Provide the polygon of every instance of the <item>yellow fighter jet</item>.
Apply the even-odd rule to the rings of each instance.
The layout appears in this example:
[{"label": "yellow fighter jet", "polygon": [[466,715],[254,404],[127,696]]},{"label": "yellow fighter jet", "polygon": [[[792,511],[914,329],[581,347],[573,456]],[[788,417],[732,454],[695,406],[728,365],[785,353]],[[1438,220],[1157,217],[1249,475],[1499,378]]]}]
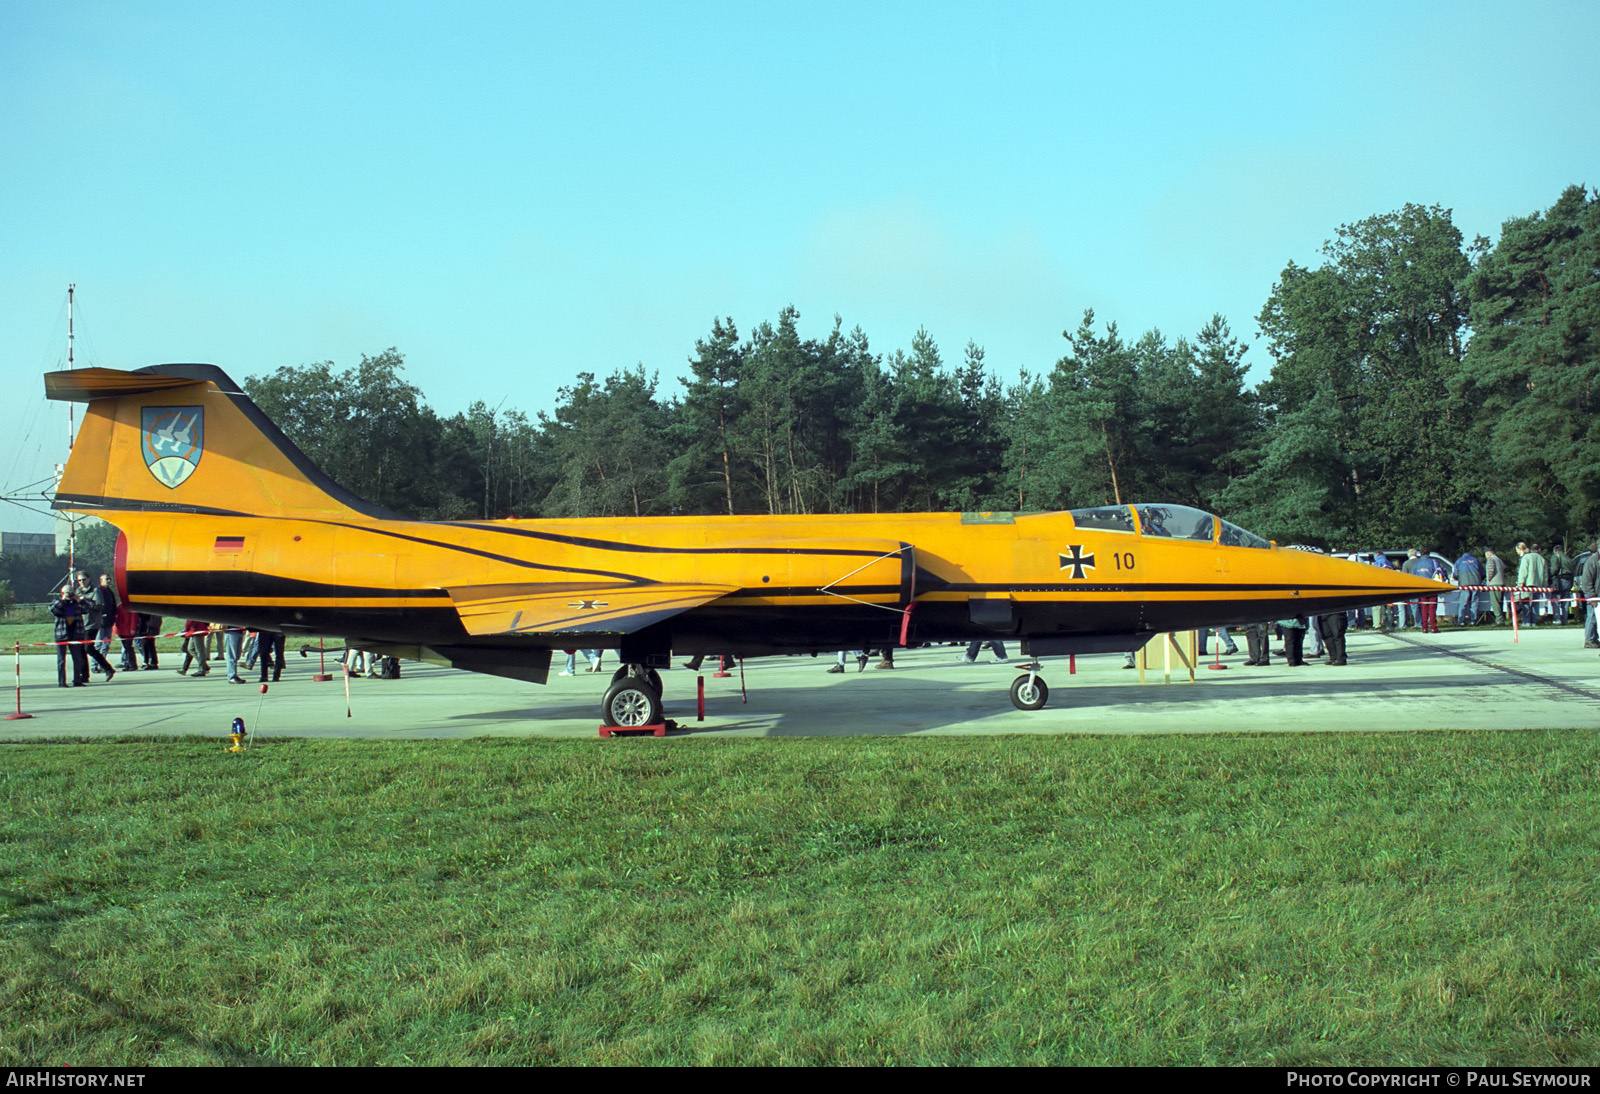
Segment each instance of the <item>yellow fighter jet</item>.
[{"label": "yellow fighter jet", "polygon": [[[553,649],[618,648],[623,665],[603,700],[606,725],[643,725],[661,722],[660,677],[673,652],[753,655],[862,649],[934,641],[1012,638],[1029,658],[1137,649],[1157,633],[1345,610],[1449,591],[1449,584],[1276,546],[1207,512],[1172,504],[1115,505],[1066,512],[639,518],[438,522],[411,520],[371,505],[329,480],[215,365],[166,364],[129,371],[95,368],[47,373],[47,396],[90,404],[53,506],[100,517],[119,527],[115,576],[120,597],[138,610],[302,634],[339,635],[365,648],[538,683],[546,682]],[[1035,665],[1012,685],[1012,701],[1022,710],[1042,707],[1049,692]]]}]

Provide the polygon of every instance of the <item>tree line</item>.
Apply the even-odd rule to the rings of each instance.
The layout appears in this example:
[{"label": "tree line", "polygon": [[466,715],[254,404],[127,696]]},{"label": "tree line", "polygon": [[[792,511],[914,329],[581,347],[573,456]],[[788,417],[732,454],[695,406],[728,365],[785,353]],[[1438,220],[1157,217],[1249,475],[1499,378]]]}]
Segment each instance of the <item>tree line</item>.
[{"label": "tree line", "polygon": [[1256,321],[1272,365],[1265,381],[1247,387],[1246,348],[1219,315],[1194,334],[1171,339],[1155,328],[1133,339],[1085,310],[1053,368],[1001,380],[971,340],[953,362],[923,329],[906,346],[879,353],[859,327],[805,339],[792,306],[742,333],[732,317],[717,317],[689,355],[680,393],[663,394],[658,375],[635,365],[601,379],[585,372],[559,391],[554,413],[529,415],[480,402],[451,417],[438,416],[402,374],[403,356],[393,348],[342,372],[328,362],[248,378],[245,389],[336,481],[384,506],[426,519],[1057,509],[1154,498],[1207,508],[1280,541],[1347,549],[1424,543],[1442,550],[1594,534],[1600,496],[1600,196],[1574,185],[1546,211],[1506,220],[1499,242],[1465,241],[1445,208],[1413,206],[1339,227],[1314,266],[1286,265]]}]

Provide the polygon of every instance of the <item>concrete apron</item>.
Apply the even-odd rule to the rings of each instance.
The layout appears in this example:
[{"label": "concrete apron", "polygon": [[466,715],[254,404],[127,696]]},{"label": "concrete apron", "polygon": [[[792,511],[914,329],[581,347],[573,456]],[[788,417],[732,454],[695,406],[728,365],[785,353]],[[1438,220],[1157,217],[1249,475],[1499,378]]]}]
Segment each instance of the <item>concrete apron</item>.
[{"label": "concrete apron", "polygon": [[[1051,690],[1046,708],[1034,713],[1015,710],[1006,694],[1021,657],[1009,642],[1010,664],[994,664],[987,649],[973,665],[963,664],[961,645],[896,651],[894,670],[857,669],[853,657],[844,674],[828,674],[833,655],[755,659],[745,665],[746,702],[738,674],[715,680],[711,658],[699,674],[676,667],[663,674],[667,714],[685,727],[671,736],[824,736],[890,734],[1122,734],[1317,731],[1355,732],[1447,729],[1600,728],[1600,657],[1583,647],[1581,627],[1525,629],[1515,644],[1509,630],[1462,630],[1442,634],[1349,632],[1348,666],[1330,667],[1321,659],[1290,669],[1275,652],[1270,667],[1244,667],[1244,653],[1221,658],[1226,670],[1198,669],[1194,684],[1179,670],[1164,684],[1161,655],[1152,644],[1144,685],[1119,655],[1080,656],[1073,676],[1064,658],[1045,661],[1041,675]],[[314,683],[315,659],[290,658],[282,681],[261,694],[252,672],[248,685],[228,684],[219,670],[204,679],[177,676],[178,657],[168,655],[165,669],[118,674],[109,685],[96,673],[87,688],[58,689],[53,654],[21,656],[21,708],[31,719],[0,722],[0,741],[135,735],[199,735],[223,740],[235,715],[264,746],[274,737],[447,738],[493,735],[598,739],[599,703],[617,663],[608,655],[603,672],[553,678],[545,687],[403,661],[401,680],[351,679],[348,717],[344,679]],[[706,676],[706,720],[695,719],[695,675]],[[14,690],[3,694],[5,714],[16,710]]]}]

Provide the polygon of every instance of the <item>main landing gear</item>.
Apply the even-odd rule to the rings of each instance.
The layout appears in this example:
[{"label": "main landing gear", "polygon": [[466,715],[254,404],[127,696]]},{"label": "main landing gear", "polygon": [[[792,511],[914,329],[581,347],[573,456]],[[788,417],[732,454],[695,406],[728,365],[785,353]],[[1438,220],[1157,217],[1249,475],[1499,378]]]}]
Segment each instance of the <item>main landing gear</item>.
[{"label": "main landing gear", "polygon": [[1013,704],[1019,710],[1031,711],[1043,708],[1048,698],[1049,690],[1045,682],[1038,674],[1040,667],[1036,662],[1021,666],[1029,671],[1015,679],[1010,688],[1010,697]]},{"label": "main landing gear", "polygon": [[626,664],[617,670],[602,702],[602,720],[604,725],[627,729],[661,724],[663,720],[662,681],[658,672],[637,664]]}]

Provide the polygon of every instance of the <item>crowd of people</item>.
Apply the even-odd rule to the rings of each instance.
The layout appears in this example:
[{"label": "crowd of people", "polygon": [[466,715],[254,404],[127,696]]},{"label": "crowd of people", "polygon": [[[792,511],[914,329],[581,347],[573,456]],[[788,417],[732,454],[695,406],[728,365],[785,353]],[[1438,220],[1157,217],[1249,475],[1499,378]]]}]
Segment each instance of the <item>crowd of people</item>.
[{"label": "crowd of people", "polygon": [[[1482,549],[1481,556],[1467,549],[1452,564],[1422,547],[1411,548],[1399,568],[1408,573],[1451,581],[1461,589],[1455,615],[1455,624],[1462,627],[1491,624],[1506,625],[1514,611],[1519,626],[1584,623],[1586,648],[1600,648],[1595,636],[1596,589],[1600,555],[1591,541],[1573,556],[1558,542],[1547,559],[1538,542],[1524,541],[1516,544],[1514,562],[1504,558],[1492,547]],[[1438,598],[1423,597],[1376,609],[1348,613],[1348,625],[1353,628],[1375,626],[1381,630],[1403,627],[1438,633]],[[1387,567],[1391,563],[1379,552],[1365,560],[1376,566]],[[1364,560],[1352,554],[1350,560]]]},{"label": "crowd of people", "polygon": [[203,677],[210,674],[210,661],[219,658],[224,661],[228,682],[236,684],[247,683],[239,674],[241,662],[246,671],[252,671],[260,663],[260,683],[277,682],[281,677],[285,662],[285,635],[275,631],[249,631],[241,627],[216,625],[199,620],[186,620],[182,631],[184,660],[177,673],[188,676],[191,665],[198,664],[194,677]]},{"label": "crowd of people", "polygon": [[[118,672],[153,671],[160,669],[156,638],[162,634],[163,616],[135,612],[120,602],[109,575],[101,574],[97,585],[91,585],[87,573],[78,570],[59,588],[50,608],[53,619],[59,687],[81,687],[90,683],[90,663],[109,683]],[[260,683],[280,680],[284,665],[284,634],[273,631],[247,631],[244,627],[218,625],[199,620],[186,620],[182,634],[183,665],[176,672],[188,677],[192,665],[199,665],[194,677],[210,675],[210,660],[223,659],[228,682],[241,685],[248,682],[239,674],[260,665]],[[107,657],[113,640],[120,640],[121,660],[114,669]]]},{"label": "crowd of people", "polygon": [[1600,576],[1600,543],[1591,541],[1570,554],[1565,543],[1556,543],[1547,559],[1538,541],[1517,542],[1515,567],[1488,547],[1481,561],[1469,550],[1456,560],[1453,581],[1464,588],[1458,623],[1465,626],[1489,622],[1504,624],[1513,611],[1521,627],[1583,622],[1586,648],[1600,648],[1596,630],[1597,587]]},{"label": "crowd of people", "polygon": [[[84,686],[89,683],[89,664],[91,660],[109,683],[116,673],[105,657],[119,604],[105,575],[101,575],[99,588],[89,586],[87,574],[80,571],[61,586],[49,609],[53,617],[57,657],[58,685],[63,688]],[[67,671],[69,660],[72,668],[70,684]]]},{"label": "crowd of people", "polygon": [[[1600,649],[1595,622],[1600,600],[1600,543],[1588,544],[1581,566],[1557,543],[1547,561],[1537,542],[1518,542],[1515,570],[1492,548],[1485,548],[1481,558],[1468,549],[1452,565],[1419,546],[1409,549],[1399,568],[1408,574],[1451,581],[1462,589],[1454,623],[1462,627],[1491,624],[1505,625],[1514,610],[1521,626],[1584,622],[1584,648]],[[1314,640],[1313,659],[1327,655],[1329,664],[1345,664],[1345,633],[1353,628],[1411,628],[1427,633],[1439,633],[1437,597],[1427,596],[1372,609],[1259,624],[1245,629],[1252,646],[1247,664],[1268,664],[1266,633],[1272,627],[1285,637],[1281,653],[1291,665],[1303,663],[1304,638],[1309,634]],[[1375,552],[1366,560],[1353,553],[1346,557],[1385,569],[1393,565],[1383,553]]]}]

